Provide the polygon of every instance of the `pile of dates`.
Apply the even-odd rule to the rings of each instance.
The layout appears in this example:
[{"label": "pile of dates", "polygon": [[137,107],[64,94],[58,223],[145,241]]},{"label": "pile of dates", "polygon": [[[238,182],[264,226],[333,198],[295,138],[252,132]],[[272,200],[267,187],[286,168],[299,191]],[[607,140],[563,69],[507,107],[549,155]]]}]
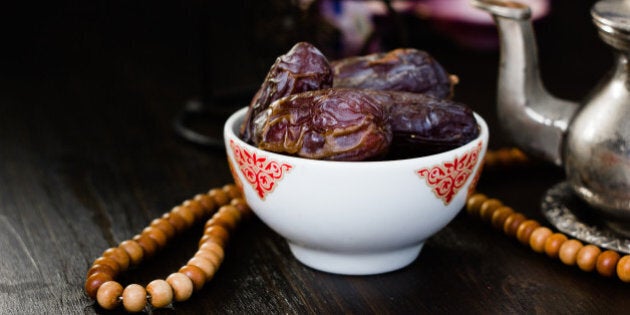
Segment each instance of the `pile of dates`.
[{"label": "pile of dates", "polygon": [[348,58],[330,62],[315,46],[301,41],[285,54],[277,58],[258,91],[253,98],[241,127],[240,136],[243,140],[264,150],[313,159],[353,161],[406,158],[438,153],[460,146],[476,138],[480,132],[471,108],[451,100],[455,77],[448,74],[438,62],[427,53],[416,49],[398,49],[388,52]]}]

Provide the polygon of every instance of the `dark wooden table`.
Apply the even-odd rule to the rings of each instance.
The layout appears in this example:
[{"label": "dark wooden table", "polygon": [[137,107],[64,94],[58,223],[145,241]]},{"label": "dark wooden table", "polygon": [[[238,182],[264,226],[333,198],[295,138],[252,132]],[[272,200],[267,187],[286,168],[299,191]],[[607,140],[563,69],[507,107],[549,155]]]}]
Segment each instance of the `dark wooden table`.
[{"label": "dark wooden table", "polygon": [[[214,127],[219,127],[224,114],[246,104],[274,58],[296,40],[318,40],[310,30],[325,30],[324,26],[299,19],[280,22],[272,16],[295,16],[295,9],[279,0],[263,6],[237,0],[224,9],[193,1],[164,5],[147,1],[113,2],[14,7],[5,12],[0,78],[0,314],[42,314],[105,313],[83,291],[86,270],[104,250],[134,236],[153,219],[195,194],[232,182],[223,150],[195,146],[173,133],[172,119],[187,101],[201,96],[214,113]],[[332,275],[312,270],[293,259],[284,241],[255,218],[243,223],[231,240],[224,262],[214,279],[188,301],[153,313],[239,313],[359,313],[478,313],[618,314],[630,311],[630,285],[581,271],[536,253],[463,212],[449,225],[429,240],[416,261],[400,271],[364,277]],[[545,30],[539,38],[543,75],[553,93],[575,100],[584,96],[611,64],[609,51],[598,40],[588,14],[589,1],[554,1],[553,14],[536,24]],[[429,50],[450,70],[461,77],[455,98],[470,105],[490,121],[492,149],[510,144],[502,137],[494,112],[497,52],[473,50],[454,44],[428,21],[405,21],[407,45]],[[479,190],[546,224],[538,208],[544,191],[564,178],[561,170],[542,164],[519,169],[489,170],[482,177]],[[180,237],[167,249],[120,280],[125,283],[143,283],[167,276],[188,260],[201,233],[200,227]],[[273,28],[303,25],[296,32],[286,32]]]}]

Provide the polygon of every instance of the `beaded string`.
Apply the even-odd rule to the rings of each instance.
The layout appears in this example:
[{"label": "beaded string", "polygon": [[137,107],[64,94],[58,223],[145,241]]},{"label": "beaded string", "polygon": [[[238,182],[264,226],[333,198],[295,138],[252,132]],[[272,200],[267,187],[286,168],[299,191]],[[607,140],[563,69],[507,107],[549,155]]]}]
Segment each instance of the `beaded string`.
[{"label": "beaded string", "polygon": [[[95,259],[87,274],[85,285],[86,294],[105,309],[112,310],[122,305],[127,312],[139,312],[148,307],[157,308],[167,307],[174,302],[188,301],[194,291],[200,290],[206,282],[211,280],[224,258],[224,251],[230,232],[234,230],[242,218],[251,215],[251,211],[235,185],[226,185],[221,188],[215,188],[204,194],[199,194],[154,220],[138,235],[104,251],[101,257]],[[555,232],[506,205],[499,200],[476,192],[468,198],[465,206],[468,214],[477,217],[538,253],[544,253],[551,258],[561,260],[565,265],[576,266],[586,272],[595,271],[605,277],[617,276],[622,282],[630,282],[630,255],[621,256],[617,251],[603,250],[592,244],[584,244],[576,239],[570,239],[563,233]],[[145,287],[138,284],[129,284],[124,288],[115,280],[116,276],[150,257],[166,246],[169,240],[212,214],[204,226],[204,233],[199,242],[199,249],[186,264],[166,278],[153,280]],[[487,152],[484,162],[487,167],[506,166],[529,163],[527,157],[519,149],[499,149]]]},{"label": "beaded string", "polygon": [[[484,222],[489,224],[496,229],[504,232],[507,236],[514,237],[522,244],[529,247],[537,253],[543,253],[553,259],[558,259],[567,266],[575,266],[586,272],[596,271],[600,275],[606,277],[616,277],[625,283],[630,282],[630,255],[621,256],[618,252],[611,250],[603,250],[592,244],[584,244],[576,239],[569,239],[564,233],[554,232],[548,228],[505,205],[499,200],[480,193],[475,193],[468,198],[466,204],[466,212],[472,216],[478,217]],[[516,163],[527,163],[527,157],[518,149],[500,149],[495,151],[488,151],[484,160],[485,165],[491,167],[499,165],[506,166]]]},{"label": "beaded string", "polygon": [[[102,308],[112,310],[122,305],[127,312],[139,312],[148,307],[157,308],[167,307],[174,302],[180,302],[188,300],[194,291],[200,290],[206,282],[212,279],[224,258],[224,251],[230,232],[234,230],[242,218],[251,214],[250,210],[237,187],[233,185],[226,185],[221,188],[215,188],[204,194],[199,194],[175,207],[161,217],[154,220],[138,235],[104,251],[101,257],[97,258],[87,272],[87,279],[85,283],[85,291],[90,298],[95,299]],[[140,264],[144,259],[152,256],[159,250],[165,247],[170,239],[186,230],[201,220],[210,217],[204,226],[204,233],[199,242],[199,249],[189,261],[176,272],[163,279],[152,280],[146,287],[136,284],[129,284],[125,288],[115,280],[116,276],[133,266]]]}]

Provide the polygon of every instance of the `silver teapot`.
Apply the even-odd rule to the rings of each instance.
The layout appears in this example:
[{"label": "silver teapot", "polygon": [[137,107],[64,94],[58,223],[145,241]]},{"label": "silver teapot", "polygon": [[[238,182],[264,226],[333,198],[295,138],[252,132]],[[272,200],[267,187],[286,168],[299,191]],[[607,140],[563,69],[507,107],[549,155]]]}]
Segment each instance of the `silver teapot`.
[{"label": "silver teapot", "polygon": [[612,70],[582,104],[556,98],[547,92],[541,81],[538,67],[536,41],[531,20],[531,10],[527,5],[511,1],[473,0],[471,5],[491,13],[498,28],[501,47],[497,93],[497,113],[501,125],[518,146],[529,153],[564,167],[568,183],[573,193],[586,202],[595,212],[606,220],[630,226],[630,84],[628,60],[630,56],[630,1],[607,0],[599,1],[592,6],[591,14],[601,39],[614,49],[616,61]]}]

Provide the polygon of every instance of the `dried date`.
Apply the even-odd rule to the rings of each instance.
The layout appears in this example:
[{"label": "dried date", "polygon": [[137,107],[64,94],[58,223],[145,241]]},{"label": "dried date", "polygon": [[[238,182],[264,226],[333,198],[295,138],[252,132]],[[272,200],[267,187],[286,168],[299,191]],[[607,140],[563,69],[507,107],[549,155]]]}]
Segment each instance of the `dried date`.
[{"label": "dried date", "polygon": [[468,106],[454,101],[441,99],[422,94],[393,91],[385,91],[368,90],[364,92],[372,97],[388,111],[393,134],[392,155],[418,156],[442,152],[460,146],[473,140],[479,135],[479,127],[472,111]]},{"label": "dried date", "polygon": [[240,130],[240,135],[243,140],[256,145],[260,141],[259,136],[253,132],[256,128],[255,124],[261,121],[256,119],[259,114],[267,109],[271,103],[285,96],[302,92],[327,88],[331,87],[333,78],[332,70],[328,61],[324,55],[314,46],[305,42],[300,42],[293,46],[291,50],[285,54],[277,58],[275,62],[270,69],[264,81],[250,103],[248,111]]},{"label": "dried date", "polygon": [[261,132],[261,140],[259,144],[259,148],[270,151],[289,154],[307,158],[331,160],[361,160],[372,159],[385,154],[392,140],[392,133],[386,110],[372,97],[364,91],[356,89],[334,89],[329,89],[307,92],[289,96],[272,103],[265,113],[261,115],[264,122]]},{"label": "dried date", "polygon": [[334,75],[333,86],[338,87],[360,88],[374,90],[390,90],[422,93],[441,98],[451,98],[453,86],[457,81],[456,77],[449,75],[445,69],[430,55],[425,51],[409,48],[400,48],[384,53],[379,53],[342,59],[331,63]]}]

